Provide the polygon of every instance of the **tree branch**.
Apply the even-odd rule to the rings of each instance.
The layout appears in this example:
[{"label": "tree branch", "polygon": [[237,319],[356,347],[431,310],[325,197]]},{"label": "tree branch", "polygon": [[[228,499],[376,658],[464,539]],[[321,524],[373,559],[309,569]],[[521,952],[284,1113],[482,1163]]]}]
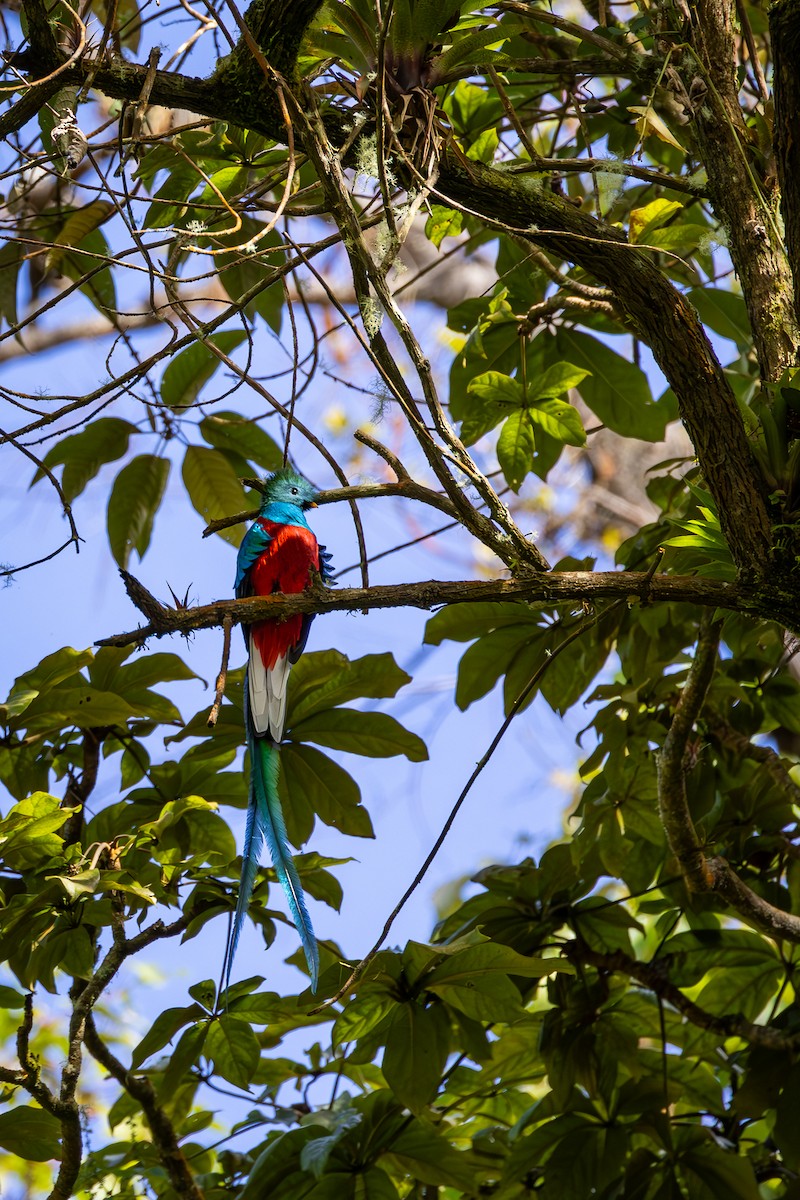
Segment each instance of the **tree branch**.
[{"label": "tree branch", "polygon": [[196,1184],[188,1163],[179,1144],[175,1128],[163,1108],[158,1104],[155,1090],[147,1076],[129,1071],[104,1042],[97,1031],[93,1015],[88,1015],[85,1032],[85,1044],[88,1051],[95,1059],[128,1093],[141,1107],[151,1132],[165,1170],[179,1200],[203,1200],[203,1193]]},{"label": "tree branch", "polygon": [[781,191],[781,205],[789,263],[794,283],[795,318],[800,321],[800,139],[797,135],[796,121],[800,105],[800,10],[795,0],[780,0],[771,6],[769,14],[772,50],[774,58],[774,148],[777,173]]},{"label": "tree branch", "polygon": [[689,891],[706,891],[712,885],[705,859],[689,809],[685,781],[689,739],[701,709],[716,666],[721,620],[711,622],[706,613],[702,621],[694,660],[676,706],[672,722],[657,760],[659,810],[670,848],[677,859]]},{"label": "tree branch", "polygon": [[621,974],[634,980],[679,1012],[694,1025],[725,1038],[737,1037],[762,1048],[794,1054],[800,1043],[800,1037],[784,1035],[774,1028],[754,1024],[740,1014],[714,1015],[701,1008],[681,992],[679,988],[670,982],[667,973],[667,960],[645,963],[632,958],[623,951],[604,953],[593,950],[579,937],[573,942],[567,943],[563,952],[571,962],[592,966],[601,971]]},{"label": "tree branch", "polygon": [[[682,63],[683,84],[688,94],[694,78],[706,89],[695,111],[693,127],[708,174],[708,184],[715,212],[725,230],[733,264],[741,283],[762,376],[766,380],[777,381],[786,367],[794,365],[800,340],[792,280],[777,212],[777,194],[773,178],[771,191],[764,176],[769,165],[760,160],[741,109],[738,92],[735,0],[698,0],[690,27],[675,34],[675,42],[683,43],[686,32],[695,53],[685,54],[675,46]],[[792,90],[786,100],[797,102],[800,96]],[[782,85],[788,86],[791,72],[782,75]],[[791,191],[797,187],[796,180],[786,181]],[[793,108],[791,119],[793,129],[798,108]]]},{"label": "tree branch", "polygon": [[132,601],[148,620],[148,626],[98,640],[95,645],[139,645],[150,638],[221,626],[229,615],[234,625],[265,619],[280,621],[294,615],[401,607],[413,607],[428,610],[447,604],[498,601],[520,601],[547,607],[568,604],[590,604],[603,600],[629,599],[644,603],[667,602],[686,602],[700,606],[743,612],[776,620],[795,630],[800,626],[800,603],[789,594],[699,577],[653,576],[647,572],[557,572],[510,580],[431,581],[334,590],[320,588],[293,595],[274,594],[269,596],[219,600],[206,605],[177,609],[158,601],[130,572],[119,572]]},{"label": "tree branch", "polygon": [[523,181],[471,160],[468,168],[451,153],[442,162],[437,190],[439,198],[496,225],[498,220],[506,230],[584,268],[610,289],[634,330],[650,349],[678,399],[681,416],[696,450],[707,486],[714,496],[724,535],[737,565],[746,573],[762,574],[768,570],[772,538],[763,482],[753,460],[738,404],[694,309],[657,267],[646,250],[629,244],[621,233],[592,218],[547,189],[531,189]]},{"label": "tree branch", "polygon": [[716,664],[722,620],[714,620],[707,614],[703,617],[694,660],[677,704],[672,722],[657,762],[659,807],[669,846],[677,860],[689,891],[698,893],[712,892],[718,895],[742,917],[769,935],[800,944],[800,918],[766,902],[744,883],[722,857],[706,858],[688,807],[685,778],[688,743],[695,723],[699,717]]}]

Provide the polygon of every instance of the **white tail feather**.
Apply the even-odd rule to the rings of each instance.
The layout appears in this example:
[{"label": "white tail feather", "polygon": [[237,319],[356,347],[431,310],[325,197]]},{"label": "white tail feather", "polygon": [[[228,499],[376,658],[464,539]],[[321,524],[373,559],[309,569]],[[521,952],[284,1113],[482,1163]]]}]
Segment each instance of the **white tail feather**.
[{"label": "white tail feather", "polygon": [[269,697],[268,674],[264,666],[254,638],[251,637],[248,675],[250,715],[255,732],[259,734],[267,733],[269,727]]},{"label": "white tail feather", "polygon": [[286,693],[288,678],[291,668],[291,664],[287,656],[278,660],[273,668],[266,673],[267,678],[269,731],[273,739],[278,743],[282,739],[285,720],[286,704]]}]

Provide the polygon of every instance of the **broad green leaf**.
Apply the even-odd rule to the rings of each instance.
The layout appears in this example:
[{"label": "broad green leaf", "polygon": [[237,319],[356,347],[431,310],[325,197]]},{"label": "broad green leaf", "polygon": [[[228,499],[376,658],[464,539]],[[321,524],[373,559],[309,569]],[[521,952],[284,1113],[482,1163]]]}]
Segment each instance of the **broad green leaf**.
[{"label": "broad green leaf", "polygon": [[[312,1175],[301,1167],[300,1156],[303,1149],[311,1140],[325,1135],[324,1129],[319,1126],[306,1126],[271,1135],[266,1146],[258,1155],[251,1169],[246,1183],[238,1200],[263,1200],[267,1197],[282,1195],[289,1200],[303,1200],[307,1196],[310,1200],[317,1185]],[[348,1192],[344,1191],[343,1200],[348,1200]],[[336,1183],[341,1187],[341,1180],[337,1178]]]},{"label": "broad green leaf", "polygon": [[372,757],[390,757],[400,754],[415,762],[425,761],[428,756],[424,742],[416,735],[407,730],[388,714],[377,712],[364,712],[352,709],[327,709],[292,726],[291,737],[295,742],[312,742],[329,748]]},{"label": "broad green leaf", "polygon": [[688,298],[694,306],[704,324],[716,333],[734,342],[739,350],[747,350],[752,344],[753,337],[744,300],[740,294],[718,288],[705,287],[691,289],[688,294]]},{"label": "broad green leaf", "polygon": [[529,380],[527,395],[528,401],[549,399],[559,397],[563,395],[572,388],[577,388],[591,372],[581,367],[577,367],[566,361],[553,364],[546,369],[542,375],[534,379]]},{"label": "broad green leaf", "polygon": [[[183,460],[182,475],[190,499],[195,509],[207,522],[240,512],[246,507],[246,498],[244,490],[236,474],[226,457],[220,451],[198,446],[188,446]],[[218,531],[222,538],[235,546],[240,544],[244,536],[244,529],[239,524]]]},{"label": "broad green leaf", "polygon": [[433,204],[430,214],[425,226],[425,234],[435,247],[439,249],[444,238],[450,236],[458,236],[462,232],[463,224],[463,213],[440,205]]},{"label": "broad green leaf", "polygon": [[507,625],[517,625],[527,621],[534,623],[539,619],[536,610],[526,604],[514,601],[504,602],[494,602],[454,604],[445,607],[426,623],[424,640],[426,644],[439,645],[445,640],[465,641],[472,640],[484,634]]},{"label": "broad green leaf", "polygon": [[80,289],[90,300],[97,309],[105,315],[110,311],[115,311],[117,307],[116,294],[113,275],[107,264],[112,259],[112,252],[103,234],[99,229],[94,229],[83,238],[78,249],[65,250],[60,265],[62,273],[75,282],[80,282]]},{"label": "broad green leaf", "polygon": [[158,1091],[159,1102],[166,1105],[179,1089],[184,1086],[190,1071],[196,1065],[204,1051],[204,1045],[211,1023],[206,1020],[202,1020],[197,1024],[190,1025],[181,1035],[175,1048],[171,1054]]},{"label": "broad green leaf", "polygon": [[215,1073],[239,1088],[247,1088],[257,1069],[260,1057],[260,1050],[258,1041],[252,1028],[248,1022],[231,1014],[224,1014],[210,1025],[204,1046],[204,1053],[214,1061]]},{"label": "broad green leaf", "polygon": [[0,316],[11,328],[17,324],[17,288],[20,268],[24,250],[22,242],[14,241],[8,241],[4,246],[0,247]]},{"label": "broad green leaf", "polygon": [[391,653],[371,654],[352,661],[336,651],[306,653],[295,666],[290,677],[287,713],[287,725],[290,730],[295,724],[319,712],[358,698],[391,698],[404,686],[411,681],[411,677],[397,665]]},{"label": "broad green leaf", "polygon": [[511,947],[487,941],[458,951],[439,963],[425,979],[425,986],[445,982],[465,986],[481,977],[502,974],[536,978],[556,973],[574,973],[574,968],[567,962],[555,957],[533,957],[520,954]]},{"label": "broad green leaf", "polygon": [[164,493],[171,465],[167,459],[148,454],[136,457],[120,471],[113,485],[108,503],[107,522],[109,541],[114,559],[121,568],[127,568],[132,550],[136,550],[141,560],[149,547],[154,519]]},{"label": "broad green leaf", "polygon": [[411,999],[397,1006],[386,1036],[386,1044],[382,1061],[382,1070],[387,1083],[399,1101],[415,1113],[421,1113],[435,1097],[439,1088],[449,1048],[450,1038],[449,1020],[442,1007],[435,1004],[425,1008]]},{"label": "broad green leaf", "polygon": [[252,293],[252,298],[246,302],[245,312],[252,320],[258,313],[277,334],[281,330],[284,302],[282,279],[278,269],[285,259],[285,246],[279,233],[273,230],[265,235],[262,223],[245,216],[242,220],[242,229],[235,233],[214,237],[215,246],[231,246],[230,252],[218,256],[215,260],[219,274],[219,280],[234,303],[241,303],[244,296]]},{"label": "broad green leaf", "polygon": [[514,406],[522,406],[525,402],[526,396],[521,384],[518,380],[497,371],[488,371],[472,379],[468,386],[469,394],[496,404],[506,404]]},{"label": "broad green leaf", "polygon": [[361,804],[360,790],[351,776],[332,760],[313,747],[288,743],[281,749],[281,774],[279,780],[279,788],[290,835],[293,827],[293,806],[309,805],[324,823],[350,835],[373,838],[374,834],[368,813]]},{"label": "broad green leaf", "polygon": [[436,1187],[454,1188],[468,1196],[475,1193],[476,1184],[488,1164],[480,1162],[479,1156],[457,1151],[447,1138],[439,1135],[433,1125],[419,1119],[411,1121],[404,1120],[402,1127],[391,1139],[380,1159],[387,1165],[397,1162],[401,1170],[409,1172],[413,1177]]},{"label": "broad green leaf", "polygon": [[710,1195],[728,1200],[760,1200],[762,1193],[759,1188],[753,1165],[750,1159],[731,1150],[724,1150],[709,1140],[707,1145],[683,1155],[679,1160],[681,1172],[687,1179],[691,1192],[693,1188],[693,1177],[708,1189]]},{"label": "broad green leaf", "polygon": [[42,1109],[28,1106],[19,1106],[0,1113],[0,1147],[24,1160],[36,1162],[43,1162],[61,1157],[60,1143],[61,1127],[59,1120]]},{"label": "broad green leaf", "polygon": [[54,239],[54,245],[46,257],[46,270],[58,271],[66,250],[77,248],[95,230],[109,219],[116,211],[115,205],[105,200],[96,200],[72,213]]},{"label": "broad green leaf", "polygon": [[244,341],[247,335],[243,329],[224,331],[210,335],[204,340],[198,340],[180,352],[171,360],[162,377],[160,392],[163,403],[180,413],[194,404],[201,390],[223,363],[209,348],[209,343],[228,355]]},{"label": "broad green leaf", "polygon": [[535,449],[535,437],[532,419],[534,414],[531,408],[522,408],[512,413],[504,422],[497,443],[497,457],[507,483],[517,493],[523,481],[532,468]]},{"label": "broad green leaf", "polygon": [[539,641],[543,635],[529,624],[505,626],[491,632],[480,638],[466,650],[459,663],[455,697],[457,706],[463,711],[476,700],[487,694],[495,685],[499,678],[525,649],[531,640]]},{"label": "broad green leaf", "polygon": [[[74,726],[85,729],[111,725],[126,725],[129,719],[150,715],[147,703],[135,705],[114,692],[106,692],[87,685],[80,687],[62,686],[40,694],[28,707],[25,714],[25,727],[30,732],[44,732]],[[169,701],[164,701],[170,714],[177,712]]]},{"label": "broad green leaf", "polygon": [[390,1017],[400,1002],[381,988],[371,988],[367,986],[361,989],[356,997],[348,1003],[335,1022],[332,1038],[335,1047],[347,1042],[353,1042],[371,1033]]},{"label": "broad green leaf", "polygon": [[[107,417],[88,423],[80,433],[64,437],[48,452],[43,461],[50,468],[63,464],[64,469],[61,482],[66,499],[70,502],[79,495],[104,464],[117,460],[126,453],[131,435],[137,432],[136,427],[127,421],[118,418]],[[41,469],[35,473],[32,484],[45,477]]]},{"label": "broad green leaf", "polygon": [[268,433],[253,421],[247,419],[234,412],[215,412],[200,421],[199,430],[205,441],[217,449],[234,451],[259,467],[269,471],[275,471],[283,465],[283,451]]},{"label": "broad green leaf", "polygon": [[40,692],[48,688],[54,687],[64,680],[74,676],[78,677],[79,670],[93,660],[92,650],[77,651],[71,647],[65,647],[45,657],[36,667],[17,678],[12,691],[3,707],[5,710],[4,719],[20,715]]},{"label": "broad green leaf", "polygon": [[578,387],[582,398],[602,422],[615,432],[628,437],[634,437],[647,441],[657,441],[663,438],[667,421],[673,415],[654,403],[647,378],[641,369],[592,336],[561,327],[555,335],[555,351],[559,357],[586,368],[588,375]]},{"label": "broad green leaf", "polygon": [[526,411],[532,420],[553,438],[568,445],[579,446],[585,444],[586,436],[581,419],[576,409],[570,404],[557,399],[534,401]]},{"label": "broad green leaf", "polygon": [[145,1061],[164,1047],[181,1028],[202,1019],[205,1014],[200,1005],[196,1003],[187,1007],[168,1008],[161,1012],[148,1032],[135,1048],[131,1056],[131,1065],[134,1069],[142,1065]]}]

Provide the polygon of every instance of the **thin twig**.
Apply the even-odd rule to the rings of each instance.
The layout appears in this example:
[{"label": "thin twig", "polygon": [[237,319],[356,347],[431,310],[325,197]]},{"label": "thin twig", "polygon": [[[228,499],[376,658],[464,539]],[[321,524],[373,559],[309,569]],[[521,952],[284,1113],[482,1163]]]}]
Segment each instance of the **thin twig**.
[{"label": "thin twig", "polygon": [[231,642],[232,619],[229,614],[223,621],[223,646],[220,670],[216,682],[215,699],[207,720],[208,728],[214,728],[217,722],[226,684]]}]

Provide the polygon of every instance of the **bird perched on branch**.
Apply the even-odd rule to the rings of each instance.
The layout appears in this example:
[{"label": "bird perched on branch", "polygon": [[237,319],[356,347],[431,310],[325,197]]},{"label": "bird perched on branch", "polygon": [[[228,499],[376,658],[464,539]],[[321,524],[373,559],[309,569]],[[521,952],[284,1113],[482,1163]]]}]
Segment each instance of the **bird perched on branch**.
[{"label": "bird perched on branch", "polygon": [[[242,627],[249,654],[245,680],[244,705],[247,742],[250,758],[250,790],[239,896],[223,970],[225,986],[229,983],[233,960],[258,871],[261,847],[265,839],[304,949],[314,991],[317,985],[319,961],[318,950],[298,873],[289,849],[283,815],[278,794],[279,747],[284,731],[288,677],[292,666],[303,652],[313,616],[297,615],[281,621],[263,620]],[[329,556],[319,544],[306,519],[305,512],[316,506],[317,493],[310,483],[291,469],[282,469],[266,479],[259,514],[242,541],[238,554],[235,587],[236,597],[300,593],[311,585],[316,572],[326,581],[330,580]]]}]

